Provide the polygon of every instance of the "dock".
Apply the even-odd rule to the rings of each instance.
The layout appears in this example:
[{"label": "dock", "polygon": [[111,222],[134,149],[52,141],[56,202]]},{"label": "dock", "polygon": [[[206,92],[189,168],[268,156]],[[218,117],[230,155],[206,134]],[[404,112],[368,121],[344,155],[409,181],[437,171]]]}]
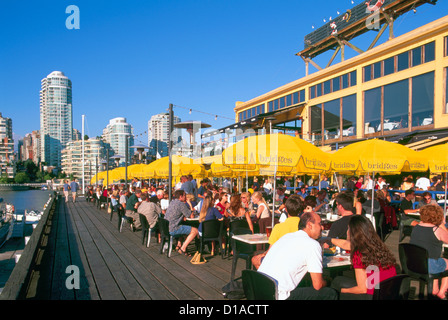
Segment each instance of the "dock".
[{"label": "dock", "polygon": [[[232,257],[222,259],[220,255],[212,256],[206,252],[204,256],[207,262],[203,264],[191,264],[191,258],[173,251],[170,258],[160,252],[160,245],[153,236],[149,247],[142,243],[142,231],[133,232],[127,224],[119,232],[117,215],[113,213],[112,220],[106,209],[98,209],[93,203],[89,203],[83,198],[78,198],[77,203],[65,202],[62,197],[56,196],[50,203],[27,245],[21,252],[21,257],[14,269],[0,296],[1,300],[186,300],[190,301],[227,300],[221,290],[230,280]],[[386,241],[398,260],[398,231],[394,230]],[[245,267],[245,260],[239,259],[236,273],[237,277]],[[194,255],[194,245],[190,243],[189,252]],[[418,283],[411,282],[412,287],[417,287]],[[416,299],[412,293],[409,299]]]}]

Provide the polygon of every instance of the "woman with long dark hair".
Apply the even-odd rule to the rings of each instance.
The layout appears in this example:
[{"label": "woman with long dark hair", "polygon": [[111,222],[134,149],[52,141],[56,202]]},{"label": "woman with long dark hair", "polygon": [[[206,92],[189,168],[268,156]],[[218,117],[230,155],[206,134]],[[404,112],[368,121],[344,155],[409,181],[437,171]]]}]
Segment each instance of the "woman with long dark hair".
[{"label": "woman with long dark hair", "polygon": [[344,276],[338,277],[334,280],[332,286],[341,292],[340,299],[371,299],[375,288],[380,282],[396,275],[396,259],[390,250],[378,236],[370,220],[361,215],[353,215],[350,220],[347,233],[347,240],[350,244],[350,257],[355,273],[355,279],[349,278]]},{"label": "woman with long dark hair", "polygon": [[229,209],[229,214],[230,221],[232,221],[240,219],[246,219],[247,222],[252,233],[254,232],[253,224],[249,212],[244,209],[246,208],[243,207],[240,194],[233,194],[231,197]]}]

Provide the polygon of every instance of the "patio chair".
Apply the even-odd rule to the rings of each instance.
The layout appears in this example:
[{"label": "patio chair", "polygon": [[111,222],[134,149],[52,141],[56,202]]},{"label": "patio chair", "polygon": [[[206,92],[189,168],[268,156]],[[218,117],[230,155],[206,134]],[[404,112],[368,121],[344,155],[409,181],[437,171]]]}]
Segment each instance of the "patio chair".
[{"label": "patio chair", "polygon": [[169,221],[163,218],[159,218],[158,221],[158,225],[161,236],[161,241],[160,254],[164,253],[166,249],[167,253],[167,257],[171,257],[172,249],[173,244],[175,239],[179,238],[181,236],[174,236],[170,235],[169,230]]},{"label": "patio chair", "polygon": [[218,241],[219,243],[219,247],[222,259],[223,257],[224,259],[224,251],[222,247],[223,229],[223,221],[218,221],[220,220],[213,219],[213,220],[202,221],[202,235],[200,238],[200,247],[199,251],[201,255],[203,254],[204,242],[214,241]]},{"label": "patio chair", "polygon": [[413,244],[407,243],[399,243],[399,257],[402,269],[404,273],[408,275],[413,279],[419,281],[419,298],[423,300],[425,286],[427,283],[427,289],[428,297],[432,297],[433,285],[433,280],[448,277],[448,270],[438,274],[429,274],[428,267],[428,254],[427,250],[419,246]]},{"label": "patio chair", "polygon": [[150,247],[149,246],[151,239],[151,235],[154,230],[155,232],[156,227],[152,228],[149,227],[149,224],[145,215],[141,214],[139,214],[140,224],[141,222],[142,228],[142,244],[145,244],[145,240],[147,239],[146,247]]},{"label": "patio chair", "polygon": [[242,280],[244,292],[247,300],[277,300],[278,296],[278,291],[277,284],[276,280],[269,276],[263,273],[252,270],[242,270]]},{"label": "patio chair", "polygon": [[372,299],[375,300],[407,300],[409,292],[409,283],[410,277],[406,274],[400,274],[393,277],[387,279],[379,283],[378,289],[375,289]]}]

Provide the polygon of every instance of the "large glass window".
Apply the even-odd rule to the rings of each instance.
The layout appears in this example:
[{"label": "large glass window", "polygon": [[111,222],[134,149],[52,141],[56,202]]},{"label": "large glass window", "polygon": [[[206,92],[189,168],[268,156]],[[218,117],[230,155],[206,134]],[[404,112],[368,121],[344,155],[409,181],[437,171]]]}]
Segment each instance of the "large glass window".
[{"label": "large glass window", "polygon": [[372,78],[372,66],[374,65],[371,65],[364,67],[364,82],[367,82],[371,80]]},{"label": "large glass window", "polygon": [[381,88],[375,88],[364,92],[364,130],[365,134],[369,134],[377,132],[379,127],[381,123]]},{"label": "large glass window", "polygon": [[408,79],[397,82],[384,86],[384,131],[394,130],[408,127],[409,98],[409,80]]},{"label": "large glass window", "polygon": [[328,102],[325,102],[324,107],[324,136],[325,140],[338,138],[340,134],[340,99],[336,99]]},{"label": "large glass window", "polygon": [[312,106],[311,105],[310,110],[311,128],[312,140],[319,140],[321,139],[322,127],[322,105],[320,104],[318,105]]},{"label": "large glass window", "polygon": [[412,126],[416,126],[429,125],[434,123],[433,117],[434,109],[434,72],[432,72],[421,75],[412,78]]},{"label": "large glass window", "polygon": [[446,67],[445,70],[445,101],[445,109],[444,113],[448,114],[448,70]]},{"label": "large glass window", "polygon": [[356,94],[342,98],[342,116],[343,136],[355,136],[356,134],[357,113],[356,102]]}]

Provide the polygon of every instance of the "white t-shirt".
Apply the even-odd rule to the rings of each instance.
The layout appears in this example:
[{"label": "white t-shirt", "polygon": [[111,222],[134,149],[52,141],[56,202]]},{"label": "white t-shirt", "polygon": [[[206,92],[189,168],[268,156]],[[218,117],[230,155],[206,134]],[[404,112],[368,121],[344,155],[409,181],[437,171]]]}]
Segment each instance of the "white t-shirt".
[{"label": "white t-shirt", "polygon": [[421,190],[427,191],[428,189],[431,185],[431,183],[429,179],[425,177],[420,177],[416,182],[415,187],[418,188],[423,189]]},{"label": "white t-shirt", "polygon": [[307,233],[302,230],[287,234],[278,239],[268,252],[258,270],[258,271],[266,274],[277,280],[278,284],[278,300],[284,300],[288,298],[291,291],[295,289],[307,272],[316,273],[322,273],[322,249],[319,243],[315,240],[309,237]]}]

